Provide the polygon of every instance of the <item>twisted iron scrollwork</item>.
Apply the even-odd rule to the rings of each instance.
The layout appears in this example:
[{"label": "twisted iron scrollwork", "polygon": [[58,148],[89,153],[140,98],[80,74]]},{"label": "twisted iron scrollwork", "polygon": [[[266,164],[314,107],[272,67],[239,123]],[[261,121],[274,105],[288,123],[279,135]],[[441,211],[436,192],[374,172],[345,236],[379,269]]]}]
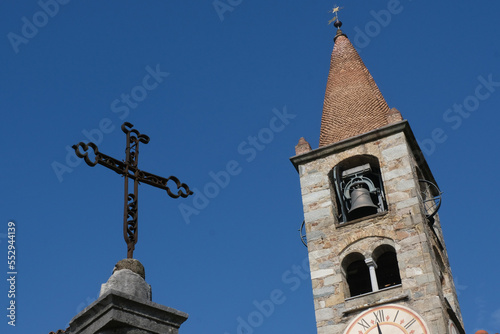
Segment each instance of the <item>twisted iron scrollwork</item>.
[{"label": "twisted iron scrollwork", "polygon": [[[121,127],[122,131],[126,134],[126,156],[123,162],[99,152],[97,145],[90,143],[87,144],[82,142],[72,146],[77,156],[84,159],[87,164],[92,167],[98,164],[102,165],[125,177],[125,196],[123,228],[124,238],[127,245],[127,257],[132,259],[134,249],[138,239],[138,186],[140,182],[165,190],[170,197],[175,198],[181,197],[185,198],[193,193],[185,183],[181,183],[177,177],[173,176],[166,178],[161,177],[138,169],[139,143],[148,144],[150,139],[147,135],[141,134],[138,130],[134,129],[132,123],[124,122]],[[129,193],[128,188],[130,179],[134,180],[134,193]],[[177,192],[172,191],[168,185],[170,180],[177,186]],[[92,149],[94,157],[93,161],[89,156],[89,149]]]},{"label": "twisted iron scrollwork", "polygon": [[126,122],[121,125],[122,131],[127,135],[126,157],[125,161],[129,164],[129,167],[136,167],[138,162],[139,150],[139,141],[145,144],[149,143],[150,138],[146,135],[142,134],[136,129],[132,129],[133,125],[130,123]]},{"label": "twisted iron scrollwork", "polygon": [[[84,143],[85,142],[81,142],[76,145],[71,146],[75,151],[76,155],[80,158],[83,158],[88,165],[92,167],[94,167],[98,163],[100,152],[99,154],[97,146],[93,143],[92,142],[88,144]],[[93,161],[89,159],[88,153],[89,147],[93,149],[93,152],[95,156],[95,160]],[[80,147],[83,149],[84,153],[80,153]]]},{"label": "twisted iron scrollwork", "polygon": [[[93,143],[91,142],[87,144],[82,142],[81,142],[76,145],[73,145],[72,147],[79,158],[83,158],[86,163],[90,166],[93,167],[100,164],[120,174],[124,174],[125,166],[124,162],[118,160],[104,154],[98,151],[98,147]],[[95,158],[93,161],[89,158],[89,147],[92,148]],[[85,153],[79,152],[81,147]]]},{"label": "twisted iron scrollwork", "polygon": [[[173,176],[166,178],[161,177],[144,171],[139,171],[139,175],[138,179],[139,181],[156,187],[162,189],[166,190],[168,195],[173,198],[181,197],[185,198],[193,193],[185,183],[181,183],[177,177]],[[177,187],[177,193],[172,192],[167,185],[169,181],[173,181]]]},{"label": "twisted iron scrollwork", "polygon": [[136,129],[132,129],[134,125],[128,122],[124,122],[121,127],[122,131],[127,135],[131,134],[130,133],[134,134],[132,136],[136,138],[135,140],[139,140],[141,142],[145,144],[149,143],[150,139],[148,135],[142,134],[137,130]]},{"label": "twisted iron scrollwork", "polygon": [[127,254],[132,252],[132,254],[138,239],[137,229],[138,225],[138,210],[137,199],[134,194],[128,194],[127,211],[126,224],[124,224],[124,238],[127,245]]}]

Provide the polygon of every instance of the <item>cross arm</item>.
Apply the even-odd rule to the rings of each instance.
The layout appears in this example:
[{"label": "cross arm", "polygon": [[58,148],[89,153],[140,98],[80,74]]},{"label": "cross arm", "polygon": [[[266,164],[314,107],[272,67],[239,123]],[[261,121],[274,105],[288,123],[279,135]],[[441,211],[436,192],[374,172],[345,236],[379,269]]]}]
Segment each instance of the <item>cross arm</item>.
[{"label": "cross arm", "polygon": [[[126,167],[124,162],[111,157],[98,151],[98,146],[91,142],[87,144],[83,142],[81,142],[76,145],[73,145],[72,147],[79,158],[83,158],[88,165],[92,167],[96,166],[98,164],[102,165],[114,171],[119,174],[124,175],[125,173],[125,167]],[[93,160],[89,155],[89,148],[92,150],[95,157]],[[82,148],[83,154],[81,151]]]},{"label": "cross arm", "polygon": [[[154,174],[142,171],[139,170],[137,180],[139,181],[167,191],[167,193],[170,197],[175,198],[181,197],[185,198],[193,194],[193,193],[185,183],[181,183],[177,177],[173,176],[166,178],[161,177]],[[169,186],[167,185],[169,181],[173,181],[177,187],[177,193],[172,192]]]}]

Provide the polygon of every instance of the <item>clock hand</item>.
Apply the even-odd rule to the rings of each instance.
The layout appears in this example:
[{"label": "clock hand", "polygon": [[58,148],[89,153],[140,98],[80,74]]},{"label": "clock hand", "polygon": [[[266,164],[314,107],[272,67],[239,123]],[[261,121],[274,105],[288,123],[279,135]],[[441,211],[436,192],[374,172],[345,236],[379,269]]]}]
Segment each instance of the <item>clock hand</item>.
[{"label": "clock hand", "polygon": [[381,334],[383,334],[379,326],[379,323],[377,322],[378,333]]}]

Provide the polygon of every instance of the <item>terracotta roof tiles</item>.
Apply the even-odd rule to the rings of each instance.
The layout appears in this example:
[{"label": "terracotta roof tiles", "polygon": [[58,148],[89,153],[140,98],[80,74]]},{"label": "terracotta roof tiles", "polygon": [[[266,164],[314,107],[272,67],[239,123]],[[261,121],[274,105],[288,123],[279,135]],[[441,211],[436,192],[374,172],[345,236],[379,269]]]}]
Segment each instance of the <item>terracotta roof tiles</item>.
[{"label": "terracotta roof tiles", "polygon": [[347,37],[339,29],[335,38],[335,43],[332,55],[324,102],[319,145],[321,147],[355,136],[371,131],[402,119],[400,113],[395,109],[390,110],[385,100],[371,75],[357,52]]}]

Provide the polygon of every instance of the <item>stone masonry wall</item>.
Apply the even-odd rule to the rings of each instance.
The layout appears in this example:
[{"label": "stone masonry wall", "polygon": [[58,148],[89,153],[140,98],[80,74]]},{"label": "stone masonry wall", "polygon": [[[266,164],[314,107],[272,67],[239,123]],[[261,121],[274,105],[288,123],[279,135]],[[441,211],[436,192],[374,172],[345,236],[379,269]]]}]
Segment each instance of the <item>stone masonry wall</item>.
[{"label": "stone masonry wall", "polygon": [[[381,302],[395,300],[417,311],[426,321],[431,333],[446,333],[447,317],[443,309],[443,298],[429,233],[429,228],[422,213],[414,159],[403,132],[401,132],[299,165],[299,170],[304,213],[308,243],[309,256],[318,334],[341,334],[351,319],[363,309]],[[345,159],[358,155],[373,155],[379,160],[389,212],[356,223],[339,224],[336,217],[335,194],[328,176],[333,167]],[[402,282],[401,286],[366,295],[350,298],[341,263],[343,257],[355,250],[369,258],[372,251],[380,244],[392,245],[396,250]]]},{"label": "stone masonry wall", "polygon": [[[441,290],[442,295],[446,298],[458,319],[462,324],[463,328],[463,320],[461,315],[461,311],[459,306],[457,294],[453,278],[450,264],[442,230],[440,221],[439,214],[435,214],[432,228],[427,229],[428,234],[433,251],[433,260],[435,264],[436,278],[437,279],[442,281]],[[418,161],[413,154],[410,157],[415,171],[416,171],[415,175],[416,179],[427,179],[422,173]],[[423,206],[421,206],[422,215],[425,215]]]}]

